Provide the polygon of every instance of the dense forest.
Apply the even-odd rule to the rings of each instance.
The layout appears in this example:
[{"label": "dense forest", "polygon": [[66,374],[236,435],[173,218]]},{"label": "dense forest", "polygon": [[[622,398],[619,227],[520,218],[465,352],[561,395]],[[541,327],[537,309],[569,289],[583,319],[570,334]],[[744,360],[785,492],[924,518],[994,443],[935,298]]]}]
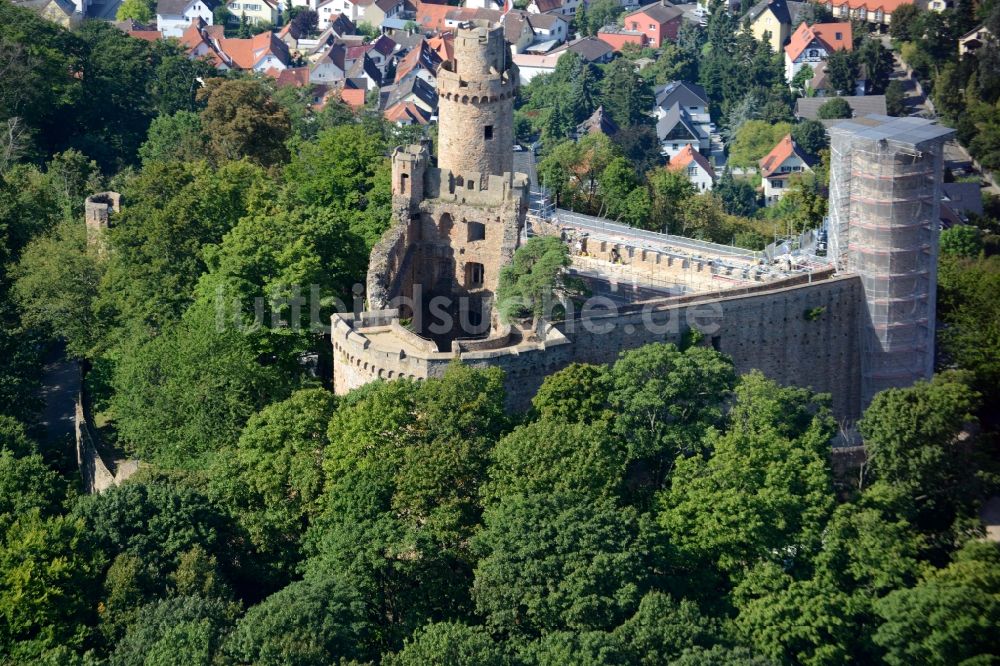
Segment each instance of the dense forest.
[{"label": "dense forest", "polygon": [[[839,433],[826,397],[735,372],[731,361],[693,336],[681,347],[660,343],[625,353],[610,366],[574,365],[547,378],[528,413],[505,412],[502,373],[454,365],[442,380],[377,382],[339,398],[302,358],[330,353],[324,335],[286,305],[296,289],[316,285],[325,313],[364,275],[369,249],[389,223],[389,148],[413,137],[369,112],[354,113],[334,102],[316,114],[300,94],[247,76],[220,76],[165,44],[138,40],[97,22],[70,33],[0,0],[0,569],[0,663],[65,665],[256,664],[688,664],[992,663],[1000,649],[1000,550],[983,539],[977,509],[997,488],[997,388],[1000,384],[1000,281],[995,222],[951,231],[941,239],[941,371],[932,381],[878,395],[858,426],[869,450],[865,466],[834,475],[829,443]],[[82,493],[71,442],[49,441],[40,427],[38,391],[43,359],[61,350],[82,364],[96,422],[107,442],[144,463],[130,481],[96,496]],[[123,193],[123,205],[105,239],[89,245],[82,217],[84,196],[107,188]],[[668,178],[637,151],[645,131],[639,118],[635,142],[598,146],[623,177]],[[599,194],[605,210],[640,197],[601,181]],[[260,297],[273,320],[256,326],[253,302]],[[687,203],[664,212],[693,224]],[[546,91],[528,89],[520,102],[529,109]],[[551,152],[587,149],[585,143],[553,145]],[[218,326],[219,303],[228,304],[228,325]],[[593,83],[583,92],[622,90]]]}]

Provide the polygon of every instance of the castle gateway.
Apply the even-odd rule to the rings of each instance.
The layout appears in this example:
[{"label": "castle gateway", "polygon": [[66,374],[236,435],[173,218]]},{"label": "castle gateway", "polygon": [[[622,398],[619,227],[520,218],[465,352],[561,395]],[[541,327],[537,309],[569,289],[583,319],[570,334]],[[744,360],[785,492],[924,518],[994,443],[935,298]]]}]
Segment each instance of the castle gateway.
[{"label": "castle gateway", "polygon": [[[531,232],[560,234],[573,239],[573,272],[590,284],[596,302],[531,330],[501,323],[492,304],[501,268],[511,261],[528,219],[529,178],[513,168],[513,105],[519,77],[500,27],[475,21],[457,28],[453,60],[439,72],[439,155],[435,166],[427,143],[396,148],[392,157],[393,222],[372,252],[367,279],[368,312],[333,315],[334,387],[338,395],[377,379],[439,377],[455,358],[471,366],[504,368],[510,407],[525,408],[546,375],[574,362],[608,363],[622,351],[653,342],[680,342],[692,328],[703,332],[703,342],[732,357],[739,373],[758,369],[777,381],[832,394],[834,413],[842,421],[855,421],[877,391],[929,377],[933,369],[936,271],[943,144],[953,131],[923,119],[873,116],[840,122],[832,128],[829,251],[823,256],[779,245],[766,254],[640,230],[564,211],[531,220]],[[806,248],[811,231],[797,245]]]}]

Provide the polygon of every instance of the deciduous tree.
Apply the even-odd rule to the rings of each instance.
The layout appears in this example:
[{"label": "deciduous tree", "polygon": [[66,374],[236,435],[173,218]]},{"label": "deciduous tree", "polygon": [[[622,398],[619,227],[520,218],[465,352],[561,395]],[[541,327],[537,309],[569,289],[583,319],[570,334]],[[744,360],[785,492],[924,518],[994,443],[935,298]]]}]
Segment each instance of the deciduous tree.
[{"label": "deciduous tree", "polygon": [[208,146],[210,153],[218,163],[245,158],[267,167],[285,162],[289,157],[284,142],[290,135],[291,129],[290,120],[286,111],[278,105],[262,82],[249,79],[214,79],[207,80],[205,87],[198,91],[198,100],[204,102],[205,106],[200,115],[203,129],[208,139]]}]

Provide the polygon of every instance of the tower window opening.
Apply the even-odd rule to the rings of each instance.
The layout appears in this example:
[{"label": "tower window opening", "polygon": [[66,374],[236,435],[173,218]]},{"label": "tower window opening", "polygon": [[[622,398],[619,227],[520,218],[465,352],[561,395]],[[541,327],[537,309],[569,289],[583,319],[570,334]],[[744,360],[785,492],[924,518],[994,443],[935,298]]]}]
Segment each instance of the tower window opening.
[{"label": "tower window opening", "polygon": [[493,140],[493,125],[486,125],[484,128],[484,136],[485,140]]},{"label": "tower window opening", "polygon": [[470,262],[466,264],[465,271],[466,284],[464,285],[468,288],[479,288],[483,286],[484,280],[484,265],[476,262]]},{"label": "tower window opening", "polygon": [[407,193],[407,189],[409,176],[408,174],[401,174],[400,185],[400,190],[403,194]]},{"label": "tower window opening", "polygon": [[486,230],[485,224],[477,222],[469,222],[467,226],[467,239],[469,242],[485,240]]},{"label": "tower window opening", "polygon": [[471,179],[467,181],[467,189],[470,190],[474,190],[475,188],[475,181]]}]

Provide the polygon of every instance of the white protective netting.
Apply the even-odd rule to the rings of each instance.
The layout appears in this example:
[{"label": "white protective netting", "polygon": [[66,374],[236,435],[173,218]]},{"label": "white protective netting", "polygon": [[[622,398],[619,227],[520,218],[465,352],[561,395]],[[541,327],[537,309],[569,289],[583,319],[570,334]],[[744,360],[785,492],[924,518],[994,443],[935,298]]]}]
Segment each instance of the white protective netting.
[{"label": "white protective netting", "polygon": [[866,404],[877,391],[893,386],[904,386],[929,375],[933,365],[933,349],[937,240],[944,136],[916,142],[883,138],[861,126],[857,132],[839,128],[831,132],[830,233],[830,253],[838,269],[860,275],[867,303],[862,318],[862,394]]}]

